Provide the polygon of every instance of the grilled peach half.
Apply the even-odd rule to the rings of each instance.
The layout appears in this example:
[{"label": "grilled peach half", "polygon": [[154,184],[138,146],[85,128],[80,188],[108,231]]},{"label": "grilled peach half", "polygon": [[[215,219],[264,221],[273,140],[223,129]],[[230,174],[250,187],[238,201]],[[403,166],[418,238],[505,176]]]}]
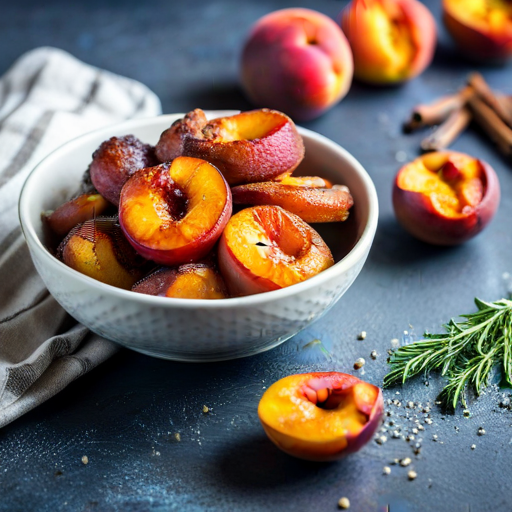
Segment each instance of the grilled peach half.
[{"label": "grilled peach half", "polygon": [[43,220],[57,236],[64,236],[75,226],[86,221],[102,215],[110,205],[104,197],[97,193],[82,194],[77,197],[66,202],[60,206],[55,211],[49,212],[43,213]]},{"label": "grilled peach half", "polygon": [[259,403],[258,414],[263,427],[270,440],[286,453],[299,458],[315,461],[329,461],[338,459],[358,450],[370,440],[380,424],[383,412],[383,402],[382,391],[377,387],[350,375],[338,372],[314,372],[288,376],[276,382],[266,390]]},{"label": "grilled peach half", "polygon": [[500,198],[500,188],[498,178],[494,170],[486,163],[468,155],[451,151],[428,153],[406,165],[397,173],[393,189],[393,204],[397,219],[412,235],[428,243],[439,245],[454,245],[462,243],[475,236],[486,227],[493,217],[498,207]]},{"label": "grilled peach half", "polygon": [[304,147],[303,142],[292,120],[282,112],[266,109],[245,112],[232,116],[219,118],[209,121],[202,110],[196,109],[174,123],[170,128],[163,132],[156,147],[156,155],[161,162],[169,161],[181,155],[204,159],[217,167],[222,173],[230,185],[271,180],[279,175],[291,174],[304,157]]},{"label": "grilled peach half", "polygon": [[57,248],[57,256],[67,265],[77,271],[94,279],[113,286],[129,290],[149,270],[148,263],[135,252],[125,238],[115,218],[97,218],[75,226]]},{"label": "grilled peach half", "polygon": [[120,224],[128,240],[139,254],[161,265],[171,266],[198,261],[207,255],[221,234],[232,213],[232,204],[230,188],[220,172],[212,165],[204,160],[188,157],[177,157],[172,162],[141,170],[128,179],[121,192],[119,211]]},{"label": "grilled peach half", "polygon": [[145,278],[133,286],[132,291],[152,295],[166,297],[194,299],[220,299],[228,297],[227,289],[220,273],[214,266],[203,262],[198,263],[191,263],[172,268],[163,267]]},{"label": "grilled peach half", "polygon": [[282,180],[241,185],[232,188],[233,203],[247,205],[277,205],[297,215],[303,220],[309,223],[317,223],[343,221],[348,218],[349,210],[353,205],[353,199],[348,188],[342,185],[333,185],[319,177],[302,177],[286,176]]},{"label": "grilled peach half", "polygon": [[113,137],[102,143],[94,153],[92,162],[89,169],[91,181],[100,194],[113,204],[118,206],[120,193],[124,184],[131,175],[139,169],[157,165],[158,162],[154,154],[154,147],[143,143],[131,134],[121,137]]},{"label": "grilled peach half", "polygon": [[283,288],[303,281],[319,273],[335,263],[328,247],[317,232],[297,216],[277,206],[257,206],[243,210],[232,216],[220,239],[218,253],[220,270],[232,295],[237,296],[249,295]]}]

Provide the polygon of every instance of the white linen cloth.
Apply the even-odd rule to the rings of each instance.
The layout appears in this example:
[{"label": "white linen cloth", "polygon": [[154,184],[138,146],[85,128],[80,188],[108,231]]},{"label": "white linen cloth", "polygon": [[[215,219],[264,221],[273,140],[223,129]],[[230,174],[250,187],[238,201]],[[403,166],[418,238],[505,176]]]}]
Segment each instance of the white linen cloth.
[{"label": "white linen cloth", "polygon": [[57,393],[70,383],[116,353],[117,345],[92,333],[72,320],[49,294],[34,267],[20,230],[17,212],[18,200],[22,185],[32,168],[49,153],[68,140],[88,131],[133,117],[151,117],[161,113],[161,106],[158,98],[145,86],[140,83],[85,64],[63,51],[55,48],[38,48],[22,56],[0,80],[0,428]]}]

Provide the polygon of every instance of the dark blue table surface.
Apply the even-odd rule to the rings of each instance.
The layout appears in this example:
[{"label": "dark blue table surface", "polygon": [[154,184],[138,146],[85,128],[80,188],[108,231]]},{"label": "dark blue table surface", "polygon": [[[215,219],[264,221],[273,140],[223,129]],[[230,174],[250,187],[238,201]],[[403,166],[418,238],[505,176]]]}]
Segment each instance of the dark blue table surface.
[{"label": "dark blue table surface", "polygon": [[[456,90],[475,66],[460,58],[439,22],[440,40],[434,63],[422,76],[400,87],[376,88],[354,83],[346,99],[322,117],[304,125],[323,134],[345,147],[361,161],[375,182],[380,200],[380,223],[370,257],[359,278],[331,312],[313,326],[275,350],[243,360],[203,365],[181,364],[150,358],[125,350],[29,414],[0,431],[0,511],[59,510],[89,511],[245,510],[336,511],[339,497],[349,496],[354,511],[384,510],[389,503],[391,511],[511,511],[509,494],[512,460],[512,411],[498,407],[502,394],[494,388],[471,404],[471,417],[444,415],[433,403],[442,383],[434,377],[427,388],[422,379],[404,387],[385,391],[385,399],[400,399],[402,407],[388,406],[396,423],[409,432],[416,415],[424,426],[421,454],[413,454],[413,443],[389,438],[382,446],[372,441],[363,450],[338,463],[316,464],[298,461],[280,452],[266,438],[257,420],[257,404],[266,386],[289,373],[322,369],[350,371],[355,358],[365,357],[364,379],[379,385],[386,372],[386,353],[392,338],[402,338],[404,330],[420,335],[425,330],[436,330],[453,315],[474,310],[473,296],[495,301],[508,293],[507,271],[512,273],[512,168],[482,135],[471,128],[452,147],[488,161],[499,175],[503,199],[495,219],[484,233],[463,246],[449,249],[430,247],[411,238],[396,224],[390,198],[392,179],[400,166],[396,153],[403,150],[409,159],[416,157],[422,134],[402,135],[400,126],[413,105]],[[63,48],[86,62],[140,80],[161,98],[165,114],[193,109],[250,108],[238,86],[237,71],[241,44],[251,24],[261,15],[281,7],[308,6],[335,18],[346,2],[330,0],[306,1],[199,1],[190,2],[80,1],[74,2],[29,0],[2,4],[0,20],[0,73],[4,73],[20,54],[35,47],[47,45]],[[512,66],[480,68],[492,86],[512,94]],[[381,468],[402,457],[410,457],[418,479],[408,482],[407,469],[392,464],[391,475],[383,476]],[[432,404],[432,425],[423,423],[425,414],[403,408],[408,400]],[[327,360],[319,349],[302,349],[317,337],[334,356]],[[439,1],[426,2],[440,21]],[[366,341],[356,339],[361,330],[367,331]],[[368,355],[375,349],[380,355],[374,362]],[[89,457],[88,465],[81,464],[83,454]],[[204,404],[212,410],[207,414],[201,412]],[[481,425],[487,435],[476,436]]]}]

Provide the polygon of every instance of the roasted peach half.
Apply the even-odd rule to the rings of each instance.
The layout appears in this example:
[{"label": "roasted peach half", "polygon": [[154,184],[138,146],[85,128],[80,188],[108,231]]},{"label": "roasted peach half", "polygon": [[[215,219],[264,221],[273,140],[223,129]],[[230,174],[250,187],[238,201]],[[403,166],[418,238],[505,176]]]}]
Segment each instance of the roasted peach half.
[{"label": "roasted peach half", "polygon": [[484,61],[500,61],[504,60],[512,55],[512,3],[508,0],[443,0],[443,19],[446,27],[463,53],[472,59]]},{"label": "roasted peach half", "polygon": [[317,274],[335,263],[328,247],[317,232],[297,216],[277,206],[257,206],[243,210],[232,216],[220,239],[218,253],[220,270],[232,295],[238,296],[249,295],[283,288],[303,281]]},{"label": "roasted peach half", "polygon": [[303,220],[309,223],[317,223],[343,221],[348,218],[349,210],[353,205],[353,200],[348,187],[341,185],[333,185],[319,177],[300,177],[286,176],[281,180],[241,185],[232,188],[233,203],[247,205],[277,205],[297,215]]},{"label": "roasted peach half", "polygon": [[390,84],[406,81],[422,73],[432,60],[436,43],[436,23],[430,11],[418,0],[353,0],[342,12],[342,28],[350,43],[354,58],[354,76],[359,80],[375,84]]},{"label": "roasted peach half", "polygon": [[154,147],[143,143],[131,134],[121,137],[113,137],[102,143],[94,153],[92,162],[89,169],[92,183],[99,193],[114,205],[118,206],[120,193],[124,184],[131,175],[139,169],[153,166],[158,163],[154,154]]},{"label": "roasted peach half", "polygon": [[283,174],[291,174],[304,157],[304,147],[303,142],[292,120],[280,112],[266,109],[244,112],[233,116],[207,120],[203,111],[196,109],[177,121],[168,129],[163,132],[156,147],[156,154],[161,162],[169,161],[181,155],[204,159],[217,167],[222,173],[230,185],[269,180]]},{"label": "roasted peach half", "polygon": [[320,372],[292,375],[281,379],[268,388],[259,402],[258,415],[263,427],[270,440],[286,453],[299,458],[315,461],[329,461],[336,460],[358,450],[371,439],[380,424],[383,412],[383,398],[380,388],[347,374],[336,372]]},{"label": "roasted peach half", "polygon": [[67,234],[76,225],[100,216],[106,211],[110,204],[104,197],[97,193],[82,194],[58,207],[55,211],[43,213],[43,220],[46,224],[56,235],[63,236]]},{"label": "roasted peach half", "polygon": [[405,229],[420,240],[437,245],[455,245],[466,241],[484,229],[493,217],[498,207],[500,196],[500,187],[496,173],[488,164],[465,154],[447,151],[426,154],[403,167],[396,176],[393,191],[393,203],[396,216]]},{"label": "roasted peach half", "polygon": [[67,265],[77,271],[101,282],[124,289],[130,289],[148,270],[148,263],[135,252],[125,238],[115,218],[99,218],[90,220],[73,228],[59,246],[57,250],[58,257]]},{"label": "roasted peach half", "polygon": [[131,291],[157,296],[192,299],[220,299],[229,297],[222,277],[217,269],[212,265],[202,262],[200,263],[191,263],[172,268],[162,268],[153,273],[134,285]]},{"label": "roasted peach half", "polygon": [[139,254],[159,264],[169,266],[198,261],[208,254],[221,234],[231,215],[232,205],[230,188],[221,174],[214,166],[203,160],[189,157],[179,157],[168,163],[141,170],[132,176],[123,187],[120,198],[119,213],[120,224],[128,240]]}]

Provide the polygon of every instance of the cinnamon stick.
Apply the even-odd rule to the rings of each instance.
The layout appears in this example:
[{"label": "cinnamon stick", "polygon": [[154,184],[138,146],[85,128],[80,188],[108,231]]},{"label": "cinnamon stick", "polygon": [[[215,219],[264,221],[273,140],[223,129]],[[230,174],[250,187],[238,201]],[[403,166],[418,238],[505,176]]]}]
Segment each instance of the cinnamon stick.
[{"label": "cinnamon stick", "polygon": [[494,109],[493,109],[478,96],[475,96],[468,101],[468,103],[474,118],[484,131],[497,145],[504,155],[508,156],[512,156],[512,129],[508,127]]},{"label": "cinnamon stick", "polygon": [[508,125],[512,128],[512,113],[494,93],[480,73],[474,71],[468,78],[468,83],[474,90],[477,96],[484,102]]},{"label": "cinnamon stick", "polygon": [[452,111],[444,122],[433,132],[421,142],[421,148],[425,151],[435,151],[443,149],[447,147],[463,132],[470,122],[472,117],[471,111],[465,106]]},{"label": "cinnamon stick", "polygon": [[470,86],[466,86],[455,94],[443,97],[427,105],[422,104],[415,107],[412,112],[410,120],[404,126],[405,131],[409,132],[421,127],[439,124],[446,120],[454,111],[462,108],[470,97],[475,93]]}]

